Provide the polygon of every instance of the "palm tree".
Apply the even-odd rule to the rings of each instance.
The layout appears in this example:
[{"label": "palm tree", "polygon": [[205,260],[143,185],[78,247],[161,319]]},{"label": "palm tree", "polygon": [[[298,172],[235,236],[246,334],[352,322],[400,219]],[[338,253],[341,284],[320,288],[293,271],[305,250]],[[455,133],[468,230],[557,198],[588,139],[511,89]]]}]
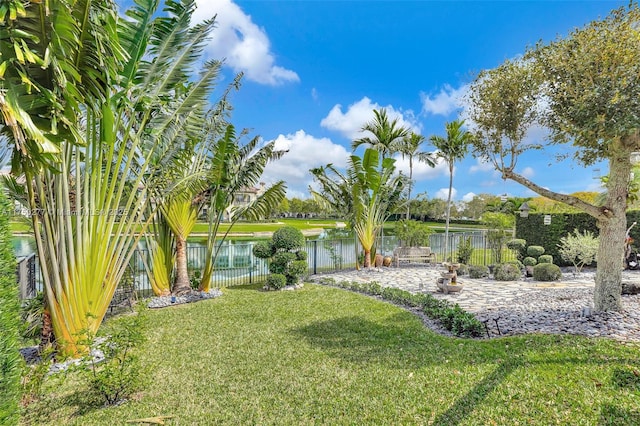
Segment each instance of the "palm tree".
[{"label": "palm tree", "polygon": [[413,168],[413,159],[416,158],[419,162],[423,162],[430,167],[435,167],[436,164],[433,157],[434,154],[420,151],[420,146],[425,140],[425,136],[412,132],[404,138],[398,146],[398,151],[402,156],[403,160],[406,156],[409,160],[409,180],[408,184],[407,207],[406,219],[410,219],[410,208],[411,192],[413,184],[412,176]]},{"label": "palm tree", "polygon": [[[193,126],[207,102],[219,69],[209,61],[198,76],[193,75],[206,39],[215,25],[212,19],[190,28],[190,18],[195,8],[193,1],[169,2],[164,9],[167,16],[157,16],[158,0],[138,0],[127,13],[128,19],[117,20],[117,8],[112,1],[85,1],[51,0],[47,2],[30,2],[22,13],[4,15],[6,32],[0,42],[0,52],[5,60],[4,79],[0,81],[1,130],[14,144],[13,174],[24,177],[32,219],[46,302],[58,348],[64,354],[73,355],[85,350],[81,343],[84,333],[94,334],[100,325],[117,286],[127,267],[139,240],[153,217],[144,213],[152,191],[146,180],[152,159],[162,150],[170,152],[180,148],[165,143],[165,135],[182,131],[188,120]],[[24,2],[13,1],[17,7]]]},{"label": "palm tree", "polygon": [[[201,141],[201,152],[205,153],[208,160],[204,176],[206,188],[199,196],[203,203],[208,203],[207,215],[208,219],[207,253],[200,286],[200,290],[209,291],[213,275],[215,262],[222,244],[232,226],[241,218],[254,219],[264,218],[280,204],[286,193],[285,183],[281,180],[270,186],[258,197],[246,205],[233,209],[231,217],[231,225],[220,240],[218,232],[224,214],[233,203],[233,197],[239,191],[257,185],[266,166],[269,162],[279,159],[286,151],[275,150],[275,141],[258,148],[260,139],[255,137],[245,144],[241,144],[241,137],[245,135],[244,130],[238,138],[233,125],[228,124],[220,138],[211,137],[217,132],[205,130]],[[210,121],[208,126],[215,126],[216,122]]]},{"label": "palm tree", "polygon": [[364,125],[361,130],[372,134],[352,142],[352,150],[355,151],[361,145],[365,144],[381,152],[384,158],[397,151],[398,147],[402,140],[408,136],[409,130],[399,125],[397,118],[390,121],[387,115],[386,109],[374,110],[374,119],[370,122]]},{"label": "palm tree", "polygon": [[444,259],[447,260],[448,250],[448,243],[451,203],[453,180],[453,174],[455,162],[464,158],[468,151],[468,147],[471,143],[473,138],[472,134],[462,129],[465,120],[455,120],[445,124],[446,132],[446,137],[434,135],[430,137],[430,140],[437,150],[436,157],[441,158],[447,163],[449,171],[449,184],[446,215],[445,238]]},{"label": "palm tree", "polygon": [[383,158],[381,162],[378,150],[367,148],[362,158],[352,154],[349,160],[349,165],[346,174],[341,173],[331,164],[323,167],[312,169],[311,172],[321,187],[321,191],[311,191],[314,198],[333,208],[336,212],[342,212],[356,233],[364,252],[364,267],[371,267],[371,254],[382,226],[391,213],[399,203],[406,179],[401,175],[395,174],[395,160],[390,158]]}]

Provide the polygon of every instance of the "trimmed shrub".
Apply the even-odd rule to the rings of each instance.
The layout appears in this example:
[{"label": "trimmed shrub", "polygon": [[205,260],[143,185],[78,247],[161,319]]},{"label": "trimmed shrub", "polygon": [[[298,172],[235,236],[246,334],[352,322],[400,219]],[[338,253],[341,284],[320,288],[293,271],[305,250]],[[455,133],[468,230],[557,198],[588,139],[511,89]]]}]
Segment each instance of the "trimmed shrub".
[{"label": "trimmed shrub", "polygon": [[519,260],[510,260],[503,263],[513,264],[521,270],[525,269],[524,268],[524,264]]},{"label": "trimmed shrub", "polygon": [[526,240],[522,239],[511,239],[513,240],[509,240],[506,244],[507,248],[508,248],[515,252],[518,259],[522,259],[526,249],[526,244],[527,244]]},{"label": "trimmed shrub", "polygon": [[553,256],[549,255],[541,255],[538,259],[538,264],[547,263],[553,263]]},{"label": "trimmed shrub", "polygon": [[527,256],[529,257],[525,257],[522,262],[525,266],[534,266],[539,262],[533,257]]},{"label": "trimmed shrub", "polygon": [[299,281],[300,277],[304,276],[308,269],[308,266],[306,260],[295,260],[290,263],[285,275],[287,280],[287,285],[294,285]]},{"label": "trimmed shrub", "polygon": [[562,273],[559,266],[551,263],[541,263],[533,267],[533,278],[537,281],[554,281],[558,280],[562,277]]},{"label": "trimmed shrub", "polygon": [[286,286],[287,279],[286,279],[285,275],[281,274],[273,273],[267,277],[265,284],[266,287],[273,289],[280,289]]},{"label": "trimmed shrub", "polygon": [[470,265],[468,270],[470,279],[471,278],[476,279],[487,277],[489,276],[489,269],[487,266],[481,265]]},{"label": "trimmed shrub", "polygon": [[307,261],[308,255],[306,251],[300,250],[295,253],[296,255],[297,260]]},{"label": "trimmed shrub", "polygon": [[321,284],[337,286],[337,287],[366,294],[379,296],[388,301],[394,303],[408,307],[419,307],[428,317],[438,320],[442,323],[443,327],[460,337],[477,337],[481,336],[484,330],[483,324],[471,313],[465,311],[458,305],[445,300],[439,300],[428,294],[413,294],[407,291],[401,289],[389,287],[381,287],[377,282],[367,283],[350,282],[346,281],[336,283],[332,278],[325,278],[320,281]]},{"label": "trimmed shrub", "polygon": [[275,254],[276,250],[271,241],[259,241],[254,245],[253,250],[253,254],[257,257],[263,259],[267,259],[271,257]]},{"label": "trimmed shrub", "polygon": [[544,254],[545,250],[544,248],[545,247],[532,245],[532,246],[527,247],[527,248],[526,252],[528,256],[534,257],[536,258],[543,254]]},{"label": "trimmed shrub", "polygon": [[290,226],[285,226],[274,232],[272,239],[272,243],[276,250],[281,250],[292,251],[301,249],[304,245],[305,241],[304,236],[301,231],[294,227]]},{"label": "trimmed shrub", "polygon": [[274,274],[281,274],[286,275],[287,270],[290,263],[297,259],[295,253],[287,252],[277,252],[273,257],[269,266],[269,271]]},{"label": "trimmed shrub", "polygon": [[[20,307],[18,289],[16,282],[16,263],[12,246],[7,214],[1,214],[0,219],[0,349],[0,424],[5,425],[18,424],[19,416],[20,384],[22,361],[19,351],[20,325]],[[11,208],[3,193],[0,192],[0,211],[9,212]]]},{"label": "trimmed shrub", "polygon": [[522,274],[521,270],[517,265],[510,263],[502,263],[495,266],[494,272],[494,276],[495,280],[500,281],[514,281],[520,279]]}]

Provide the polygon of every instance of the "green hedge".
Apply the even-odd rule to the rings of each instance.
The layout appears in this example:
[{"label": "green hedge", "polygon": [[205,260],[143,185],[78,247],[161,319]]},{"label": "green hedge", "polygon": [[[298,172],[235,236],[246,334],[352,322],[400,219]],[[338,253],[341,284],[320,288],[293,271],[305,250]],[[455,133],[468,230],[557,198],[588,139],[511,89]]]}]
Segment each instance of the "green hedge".
[{"label": "green hedge", "polygon": [[366,283],[342,281],[337,282],[331,278],[320,279],[320,284],[330,285],[379,297],[389,302],[408,307],[420,308],[429,317],[440,321],[443,327],[459,337],[480,337],[484,330],[483,324],[471,313],[465,311],[457,304],[444,300],[438,299],[428,294],[414,294],[402,289],[387,287],[383,287],[377,282]]},{"label": "green hedge", "polygon": [[[556,263],[562,266],[571,266],[570,262],[563,261],[559,251],[560,239],[570,233],[575,229],[582,231],[589,230],[596,236],[600,234],[596,223],[596,219],[585,213],[575,213],[551,214],[551,223],[548,225],[544,225],[544,213],[530,213],[527,218],[516,216],[516,238],[527,240],[527,246],[538,245],[545,248],[545,254],[553,256]],[[640,210],[627,211],[627,223],[630,224],[635,221],[640,223]],[[636,245],[640,244],[640,228],[636,226],[630,232],[632,238],[636,241]]]},{"label": "green hedge", "polygon": [[12,210],[4,195],[0,190],[0,325],[0,425],[16,425],[19,420],[19,411],[21,364],[21,357],[18,350],[20,321],[19,312],[20,308],[18,288],[16,281],[16,264],[11,241],[11,234],[9,229],[7,212]]}]

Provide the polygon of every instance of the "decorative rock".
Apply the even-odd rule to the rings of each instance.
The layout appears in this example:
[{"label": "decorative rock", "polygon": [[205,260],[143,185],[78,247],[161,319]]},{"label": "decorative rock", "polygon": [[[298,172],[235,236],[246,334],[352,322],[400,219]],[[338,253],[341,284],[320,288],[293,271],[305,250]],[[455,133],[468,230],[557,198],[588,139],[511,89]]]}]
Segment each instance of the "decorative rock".
[{"label": "decorative rock", "polygon": [[161,308],[180,304],[197,302],[201,300],[210,299],[221,296],[222,292],[218,289],[212,289],[208,292],[194,291],[182,296],[162,296],[154,297],[149,300],[148,307],[151,308]]},{"label": "decorative rock", "polygon": [[388,267],[390,266],[392,262],[392,258],[389,256],[385,256],[383,260],[383,265],[384,267]]},{"label": "decorative rock", "polygon": [[[640,293],[622,296],[623,312],[595,312],[593,308],[595,271],[587,269],[577,275],[567,269],[559,282],[555,282],[552,286],[529,279],[510,282],[502,282],[498,285],[492,279],[465,279],[464,292],[441,293],[436,286],[422,284],[445,280],[440,277],[440,270],[433,268],[416,268],[408,267],[390,269],[374,274],[363,271],[347,271],[311,277],[314,281],[330,276],[334,281],[367,282],[377,281],[381,286],[398,288],[415,293],[428,293],[439,299],[445,299],[458,304],[465,310],[474,314],[482,322],[486,321],[489,337],[532,333],[573,334],[594,337],[607,337],[618,340],[640,342]],[[640,271],[623,271],[623,282],[640,282]],[[424,322],[436,331],[447,335],[433,322]],[[591,309],[591,316],[587,316],[586,308]]]},{"label": "decorative rock", "polygon": [[382,267],[384,261],[384,257],[380,254],[376,254],[374,260],[374,265],[377,269],[378,268]]},{"label": "decorative rock", "polygon": [[625,295],[633,295],[640,294],[640,283],[636,282],[624,282],[623,280],[622,285],[622,294]]}]

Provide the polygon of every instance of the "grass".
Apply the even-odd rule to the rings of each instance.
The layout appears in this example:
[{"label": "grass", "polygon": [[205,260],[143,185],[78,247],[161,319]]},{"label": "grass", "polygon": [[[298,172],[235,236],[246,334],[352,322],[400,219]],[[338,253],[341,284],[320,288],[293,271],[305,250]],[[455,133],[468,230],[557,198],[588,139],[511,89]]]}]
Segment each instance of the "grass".
[{"label": "grass", "polygon": [[442,337],[425,328],[419,318],[401,308],[365,296],[333,288],[311,285],[295,292],[261,292],[256,286],[225,289],[221,298],[151,312],[149,339],[140,352],[146,365],[152,369],[152,385],[134,399],[120,406],[107,408],[85,406],[84,389],[71,375],[63,385],[49,388],[48,404],[32,405],[25,423],[95,425],[125,424],[127,420],[163,415],[175,416],[165,422],[171,425],[248,424],[404,424],[471,425],[562,424],[567,425],[640,425],[638,402],[640,391],[638,345],[626,345],[604,339],[535,335],[488,340],[465,340]]},{"label": "grass", "polygon": [[[247,234],[258,232],[273,232],[285,225],[293,226],[301,230],[332,228],[336,228],[336,222],[341,220],[331,219],[300,219],[282,218],[277,220],[280,223],[272,222],[239,222],[234,225],[232,229],[232,233]],[[31,228],[29,224],[23,221],[11,221],[10,228],[13,233],[31,233]],[[204,222],[199,222],[194,226],[193,234],[206,234],[208,229],[208,224]],[[458,231],[462,229],[477,229],[482,227],[479,225],[452,225],[452,228]],[[443,224],[432,222],[426,222],[425,225],[436,227],[436,232],[444,232]],[[391,232],[395,226],[394,222],[386,222],[384,229]],[[223,233],[230,229],[228,224],[222,223],[220,227],[220,232]]]}]

